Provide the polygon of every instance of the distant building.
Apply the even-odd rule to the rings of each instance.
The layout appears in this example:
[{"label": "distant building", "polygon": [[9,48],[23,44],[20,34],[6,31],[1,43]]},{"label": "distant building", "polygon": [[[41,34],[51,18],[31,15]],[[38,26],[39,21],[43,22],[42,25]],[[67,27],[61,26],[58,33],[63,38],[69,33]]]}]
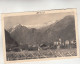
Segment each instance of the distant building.
[{"label": "distant building", "polygon": [[69,45],[69,40],[66,40],[65,43],[65,45]]},{"label": "distant building", "polygon": [[62,41],[60,37],[59,40],[55,43],[57,43],[57,49],[61,49],[60,48],[62,42],[60,41]]},{"label": "distant building", "polygon": [[58,42],[54,42],[54,45],[58,45]]},{"label": "distant building", "polygon": [[58,45],[61,45],[61,41],[62,41],[60,37],[59,40]]},{"label": "distant building", "polygon": [[71,40],[71,44],[76,44],[76,40]]}]

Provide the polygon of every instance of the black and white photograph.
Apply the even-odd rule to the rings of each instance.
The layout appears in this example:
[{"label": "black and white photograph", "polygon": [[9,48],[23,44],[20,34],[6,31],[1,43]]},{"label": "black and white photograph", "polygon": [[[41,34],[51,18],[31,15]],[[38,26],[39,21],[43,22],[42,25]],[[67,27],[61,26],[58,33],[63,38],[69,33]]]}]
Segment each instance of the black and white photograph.
[{"label": "black and white photograph", "polygon": [[59,58],[66,57],[64,58],[73,57],[77,57],[78,55],[78,46],[77,48],[78,42],[78,37],[77,26],[77,22],[76,17],[77,19],[76,9],[63,9],[61,10],[57,10],[41,11],[30,12],[16,13],[12,13],[2,14],[3,29],[4,33],[3,37],[4,43],[3,41],[4,49],[5,52],[4,53],[5,55],[6,61],[13,61],[26,60],[37,59],[41,60],[39,59],[54,58]]}]

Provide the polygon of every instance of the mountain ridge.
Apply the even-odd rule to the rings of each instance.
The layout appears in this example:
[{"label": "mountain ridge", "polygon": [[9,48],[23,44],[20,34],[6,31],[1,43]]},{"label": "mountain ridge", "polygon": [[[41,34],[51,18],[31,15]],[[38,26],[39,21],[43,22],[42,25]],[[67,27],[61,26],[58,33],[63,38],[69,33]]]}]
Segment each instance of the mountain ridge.
[{"label": "mountain ridge", "polygon": [[73,15],[69,15],[60,20],[55,23],[53,23],[50,25],[49,26],[38,29],[34,28],[30,28],[30,29],[26,27],[21,25],[19,26],[17,27],[19,28],[15,28],[17,29],[11,32],[10,33],[11,37],[19,43],[21,43],[26,44],[24,43],[29,44],[37,44],[46,43],[44,42],[49,43],[56,41],[60,38],[63,40],[67,40],[76,39],[75,36],[75,20]]}]

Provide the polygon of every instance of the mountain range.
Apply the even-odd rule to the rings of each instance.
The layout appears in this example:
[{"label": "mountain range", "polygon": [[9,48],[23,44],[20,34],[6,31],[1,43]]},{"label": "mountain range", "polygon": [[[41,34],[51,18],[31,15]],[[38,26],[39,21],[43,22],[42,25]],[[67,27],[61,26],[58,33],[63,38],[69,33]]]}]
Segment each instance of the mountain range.
[{"label": "mountain range", "polygon": [[13,44],[14,44],[13,41],[14,43],[14,39],[18,44],[30,44],[31,45],[36,44],[34,45],[38,44],[47,43],[51,43],[55,41],[58,41],[59,37],[60,39],[61,37],[62,41],[69,40],[73,40],[74,39],[75,40],[76,39],[75,30],[75,19],[73,15],[70,15],[66,16],[62,19],[58,21],[56,21],[56,22],[49,25],[45,27],[42,27],[38,29],[34,28],[29,28],[20,24],[16,26],[13,28],[13,27],[8,30],[6,30],[8,31],[4,33],[6,34],[7,32],[10,34],[7,34],[6,39],[7,41],[7,37],[11,39],[8,39],[12,41],[8,41],[11,43],[9,43],[6,42],[6,44],[11,44],[12,43]]}]

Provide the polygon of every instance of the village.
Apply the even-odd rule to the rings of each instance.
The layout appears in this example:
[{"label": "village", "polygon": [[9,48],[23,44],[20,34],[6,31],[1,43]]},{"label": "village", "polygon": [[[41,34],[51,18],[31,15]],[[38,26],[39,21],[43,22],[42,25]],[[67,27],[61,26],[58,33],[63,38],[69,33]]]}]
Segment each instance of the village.
[{"label": "village", "polygon": [[53,42],[49,43],[46,43],[46,42],[42,44],[35,44],[37,45],[33,44],[29,44],[21,45],[21,43],[19,47],[14,47],[9,49],[9,51],[15,51],[16,52],[25,50],[30,51],[38,51],[43,50],[54,49],[52,50],[57,49],[63,49],[76,48],[76,40],[65,40],[63,43],[62,40],[63,39],[59,38],[58,41]]},{"label": "village", "polygon": [[62,41],[60,37],[59,40],[52,43],[46,43],[34,45],[35,44],[31,45],[26,44],[19,47],[15,47],[8,50],[7,53],[7,60],[17,60],[28,59],[32,59],[43,58],[56,57],[63,57],[67,56],[65,57],[70,56],[76,56],[77,53],[75,52],[76,50],[76,41],[74,40],[70,40],[72,41],[66,40],[66,41],[62,43]]}]

